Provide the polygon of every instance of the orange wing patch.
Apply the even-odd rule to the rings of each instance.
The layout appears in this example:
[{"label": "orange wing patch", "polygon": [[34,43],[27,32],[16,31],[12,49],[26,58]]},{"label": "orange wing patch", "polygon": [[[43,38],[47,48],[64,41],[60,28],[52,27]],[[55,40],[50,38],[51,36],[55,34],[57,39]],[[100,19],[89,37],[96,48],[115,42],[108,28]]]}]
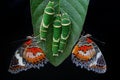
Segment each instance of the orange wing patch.
[{"label": "orange wing patch", "polygon": [[[72,53],[76,56],[76,58],[87,61],[91,59],[95,54],[95,51],[93,51],[93,46],[89,45],[85,45],[80,47],[77,45],[76,44],[75,48],[74,48]],[[87,52],[88,50],[89,52],[89,54],[87,54]],[[90,49],[92,51],[89,51]],[[88,55],[83,55],[86,54]]]},{"label": "orange wing patch", "polygon": [[40,62],[45,59],[45,55],[42,50],[42,49],[37,47],[33,47],[31,48],[27,48],[24,53],[24,56],[23,56],[26,60],[27,61],[30,63],[36,64]]},{"label": "orange wing patch", "polygon": [[86,40],[88,43],[92,43],[93,41],[91,39],[87,37]]},{"label": "orange wing patch", "polygon": [[80,47],[79,46],[79,51],[83,51],[85,54],[88,50],[93,49],[93,46],[89,45],[88,45],[84,45]]},{"label": "orange wing patch", "polygon": [[23,44],[25,45],[30,45],[32,43],[32,39],[30,39]]}]

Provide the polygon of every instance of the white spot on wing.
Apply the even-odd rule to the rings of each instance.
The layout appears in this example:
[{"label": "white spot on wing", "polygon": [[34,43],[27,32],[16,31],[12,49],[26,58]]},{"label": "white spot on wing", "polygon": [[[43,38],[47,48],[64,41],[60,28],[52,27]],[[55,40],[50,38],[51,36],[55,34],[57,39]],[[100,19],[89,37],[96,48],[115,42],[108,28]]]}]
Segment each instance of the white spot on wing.
[{"label": "white spot on wing", "polygon": [[78,51],[80,55],[81,54],[84,56],[88,56],[92,54],[92,53],[96,51],[93,49],[91,49],[85,52],[87,53],[82,52],[84,51]]},{"label": "white spot on wing", "polygon": [[36,57],[42,55],[42,53],[38,52],[36,55]]},{"label": "white spot on wing", "polygon": [[27,52],[26,55],[26,57],[33,58],[35,58],[41,55],[43,54],[39,52],[37,52],[36,55],[32,55],[34,54],[31,52]]},{"label": "white spot on wing", "polygon": [[97,60],[101,57],[102,54],[101,51],[97,53],[96,58],[89,66],[96,65],[97,64]]},{"label": "white spot on wing", "polygon": [[23,62],[23,58],[19,55],[21,54],[16,53],[15,56],[18,60],[18,65],[25,66],[25,64]]}]

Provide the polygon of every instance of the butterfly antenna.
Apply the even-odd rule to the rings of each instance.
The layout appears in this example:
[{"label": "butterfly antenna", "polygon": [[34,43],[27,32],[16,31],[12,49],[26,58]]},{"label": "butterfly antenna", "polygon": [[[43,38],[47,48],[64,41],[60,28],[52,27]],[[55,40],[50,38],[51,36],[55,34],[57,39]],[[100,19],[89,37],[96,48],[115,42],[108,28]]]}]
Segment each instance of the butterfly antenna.
[{"label": "butterfly antenna", "polygon": [[82,36],[86,34],[86,33],[83,29],[81,36],[82,34]]},{"label": "butterfly antenna", "polygon": [[23,42],[29,39],[26,39],[28,38],[24,39],[23,39],[10,42],[9,44],[15,44],[19,42]]},{"label": "butterfly antenna", "polygon": [[105,45],[105,42],[102,41],[97,39],[98,38],[95,38],[91,36],[92,39],[104,45]]},{"label": "butterfly antenna", "polygon": [[81,36],[80,34],[79,39],[83,36],[87,34],[86,33],[84,30],[81,32]]},{"label": "butterfly antenna", "polygon": [[40,34],[39,34],[35,36],[35,38],[39,38]]}]

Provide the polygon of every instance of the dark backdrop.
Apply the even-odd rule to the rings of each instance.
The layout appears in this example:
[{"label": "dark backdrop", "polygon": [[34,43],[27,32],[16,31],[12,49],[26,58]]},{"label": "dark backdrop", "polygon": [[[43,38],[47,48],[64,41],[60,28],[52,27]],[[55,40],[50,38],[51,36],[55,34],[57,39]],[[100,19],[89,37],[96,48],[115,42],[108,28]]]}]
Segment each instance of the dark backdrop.
[{"label": "dark backdrop", "polygon": [[48,80],[57,79],[66,80],[70,79],[77,80],[75,79],[84,80],[112,80],[112,56],[111,41],[110,37],[112,34],[111,29],[113,26],[111,25],[115,25],[111,22],[112,17],[111,16],[111,11],[113,8],[111,7],[110,0],[109,2],[106,0],[90,0],[90,2],[84,26],[84,30],[87,34],[88,33],[92,34],[92,36],[100,41],[106,42],[103,44],[99,43],[101,42],[95,41],[101,50],[105,58],[108,68],[106,73],[104,74],[97,74],[91,71],[88,71],[84,69],[79,68],[74,65],[71,60],[71,56],[68,57],[60,66],[56,67],[55,67],[48,63],[45,67],[40,69],[41,70],[36,69],[32,69],[28,70],[25,72],[24,71],[18,74],[14,75],[7,72],[11,58],[14,53],[14,52],[22,43],[22,41],[16,41],[19,40],[25,39],[26,36],[31,35],[33,34],[33,30],[31,22],[31,16],[30,11],[29,0],[4,0],[3,4],[1,11],[1,15],[2,25],[0,30],[1,40],[1,54],[0,59],[2,59],[0,64],[1,70],[0,69],[1,79],[0,80]]}]

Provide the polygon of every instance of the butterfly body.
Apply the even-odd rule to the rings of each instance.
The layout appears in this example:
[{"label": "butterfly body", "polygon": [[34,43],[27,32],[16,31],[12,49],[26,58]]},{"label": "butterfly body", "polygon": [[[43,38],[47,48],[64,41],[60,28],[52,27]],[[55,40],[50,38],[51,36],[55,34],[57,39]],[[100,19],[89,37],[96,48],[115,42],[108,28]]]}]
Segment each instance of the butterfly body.
[{"label": "butterfly body", "polygon": [[105,73],[106,71],[106,63],[104,58],[100,50],[96,44],[94,44],[96,43],[91,40],[93,39],[90,39],[90,35],[88,34],[86,35],[81,37],[78,42],[74,47],[72,53],[72,60],[74,64],[75,62],[76,66],[81,66],[79,67],[84,68],[88,70],[91,70],[98,73]]}]

